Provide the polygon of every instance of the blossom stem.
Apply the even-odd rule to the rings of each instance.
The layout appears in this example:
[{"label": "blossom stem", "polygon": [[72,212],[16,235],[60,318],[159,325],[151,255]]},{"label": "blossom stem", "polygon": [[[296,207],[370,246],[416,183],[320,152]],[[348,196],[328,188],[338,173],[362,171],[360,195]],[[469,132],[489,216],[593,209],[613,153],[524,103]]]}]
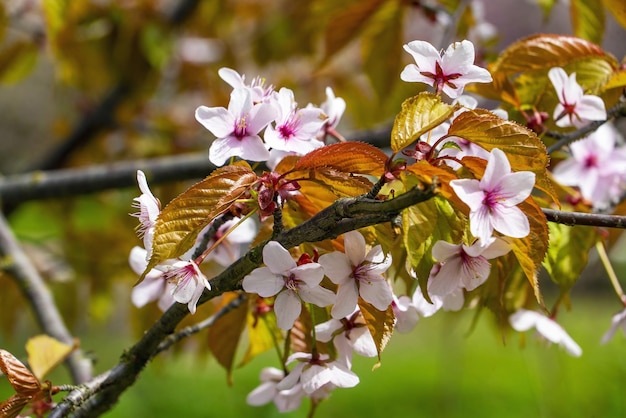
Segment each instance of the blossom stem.
[{"label": "blossom stem", "polygon": [[312,328],[311,330],[312,336],[312,340],[313,342],[311,350],[313,358],[315,358],[318,354],[316,340],[317,342],[315,325],[316,323],[315,318],[315,314],[314,310],[315,308],[312,303],[308,303],[308,308],[311,319]]},{"label": "blossom stem", "polygon": [[[197,256],[194,260],[199,266],[205,258],[233,231],[241,224],[251,216],[256,213],[256,208],[239,220],[236,224],[231,227],[220,237],[205,251],[198,257]],[[215,236],[215,231],[211,236]],[[226,213],[224,216],[227,218]]]},{"label": "blossom stem", "polygon": [[626,307],[626,297],[615,272],[609,259],[604,243],[599,239],[596,243],[596,249],[600,258],[609,278],[614,289],[617,295]]},{"label": "blossom stem", "polygon": [[[283,368],[284,373],[287,374],[288,372],[285,367],[286,359],[287,355],[282,352],[280,348],[279,342],[272,326],[268,321],[266,315],[262,315],[261,318],[264,322],[266,327],[270,332],[273,344],[276,350],[277,356],[278,354],[279,361]],[[286,339],[285,349],[286,351],[288,346],[287,343],[288,339]]]}]

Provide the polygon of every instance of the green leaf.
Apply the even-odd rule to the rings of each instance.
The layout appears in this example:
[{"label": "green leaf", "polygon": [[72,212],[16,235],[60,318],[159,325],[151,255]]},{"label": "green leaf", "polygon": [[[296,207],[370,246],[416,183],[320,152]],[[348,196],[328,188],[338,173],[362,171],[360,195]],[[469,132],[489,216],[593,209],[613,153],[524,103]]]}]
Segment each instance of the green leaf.
[{"label": "green leaf", "polygon": [[441,101],[441,97],[429,92],[423,92],[415,96],[404,101],[400,113],[396,116],[392,130],[391,139],[391,147],[394,152],[398,152],[413,143],[423,134],[431,130],[442,123],[453,115],[456,110],[460,109],[460,105],[450,105]]},{"label": "green leaf", "polygon": [[380,311],[359,297],[358,304],[364,319],[375,343],[378,353],[378,357],[380,362],[380,356],[387,344],[392,334],[396,319],[391,305],[384,311]]},{"label": "green leaf", "polygon": [[605,15],[602,0],[571,0],[570,5],[570,14],[574,35],[600,45],[604,34],[605,26]]},{"label": "green leaf", "polygon": [[410,207],[402,211],[402,224],[404,244],[407,252],[407,267],[414,270],[421,284],[425,285],[434,262],[431,254],[433,245],[440,240],[452,243],[458,243],[462,239],[466,224],[466,220],[447,200],[440,196],[435,196],[434,198]]},{"label": "green leaf", "polygon": [[175,258],[183,254],[192,247],[199,232],[219,215],[228,210],[250,187],[257,179],[256,175],[247,164],[225,166],[218,169],[202,181],[194,185],[173,200],[162,210],[155,224],[152,255],[148,265],[140,280],[155,266],[165,260]]},{"label": "green leaf", "polygon": [[355,39],[371,17],[386,1],[384,0],[363,0],[354,2],[342,8],[336,15],[332,16],[326,29],[324,42],[325,46],[325,54],[323,62],[326,62],[350,42]]},{"label": "green leaf", "polygon": [[530,171],[535,173],[536,179],[535,187],[547,194],[555,202],[559,201],[548,178],[546,169],[549,159],[545,146],[535,133],[513,121],[505,120],[490,112],[483,109],[476,109],[464,112],[453,121],[448,131],[448,135],[463,138],[480,146],[489,151],[495,147],[505,152],[510,163],[513,171]]},{"label": "green leaf", "polygon": [[27,76],[35,66],[39,51],[37,46],[30,42],[20,41],[11,43],[0,50],[0,84],[11,84],[19,82]]},{"label": "green leaf", "polygon": [[[208,346],[217,361],[227,371],[227,383],[232,386],[232,371],[237,347],[242,333],[245,327],[248,310],[247,303],[244,302],[234,309],[219,318],[209,327],[208,334]],[[216,307],[216,311],[218,311],[235,299],[239,297],[239,294],[232,292],[224,294],[219,304]]]},{"label": "green leaf", "polygon": [[542,11],[543,19],[546,20],[548,19],[553,8],[558,1],[559,0],[536,0],[536,2],[541,9]]},{"label": "green leaf", "polygon": [[500,72],[511,75],[536,70],[549,69],[553,67],[563,67],[572,62],[594,57],[604,60],[613,68],[617,68],[618,64],[614,57],[608,54],[600,47],[593,43],[577,37],[562,35],[552,35],[540,34],[525,38],[513,44],[501,53],[498,60],[490,67],[491,73]]},{"label": "green leaf", "polygon": [[247,350],[238,366],[240,367],[247,364],[258,355],[272,348],[283,341],[282,331],[277,327],[275,315],[269,313],[265,314],[254,315],[257,300],[250,300],[247,318],[247,324],[248,346]]},{"label": "green leaf", "polygon": [[548,223],[549,228],[550,242],[545,259],[543,263],[553,282],[559,285],[562,290],[567,291],[579,278],[588,261],[589,250],[593,247],[597,239],[597,232],[595,228],[584,226],[571,226],[555,223]]}]

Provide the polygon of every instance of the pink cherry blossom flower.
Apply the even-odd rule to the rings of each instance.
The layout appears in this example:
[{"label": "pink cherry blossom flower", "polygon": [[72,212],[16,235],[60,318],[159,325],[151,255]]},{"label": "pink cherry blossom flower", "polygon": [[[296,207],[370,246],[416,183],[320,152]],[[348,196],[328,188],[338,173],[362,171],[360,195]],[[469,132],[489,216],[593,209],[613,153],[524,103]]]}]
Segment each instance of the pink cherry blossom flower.
[{"label": "pink cherry blossom flower", "polygon": [[295,152],[302,155],[322,146],[324,144],[316,138],[318,134],[324,125],[325,121],[325,117],[322,111],[316,108],[311,108],[297,109],[297,105],[294,99],[293,91],[286,88],[281,88],[276,97],[276,106],[279,111],[275,121],[275,126],[269,126],[265,132],[264,138],[267,146],[276,149],[289,152]]},{"label": "pink cherry blossom flower", "polygon": [[331,87],[326,87],[326,101],[319,106],[327,118],[324,122],[322,133],[318,134],[318,139],[323,140],[326,134],[330,134],[340,138],[342,138],[335,130],[341,119],[346,108],[346,103],[344,99],[339,97],[336,97]]},{"label": "pink cherry blossom flower", "polygon": [[177,260],[169,265],[159,265],[154,268],[163,271],[163,278],[174,286],[171,292],[172,296],[176,302],[188,305],[188,308],[191,314],[195,314],[197,304],[205,288],[210,291],[211,287],[205,275],[200,271],[199,266],[193,261]]},{"label": "pink cherry blossom flower", "polygon": [[434,267],[429,278],[428,289],[429,294],[441,297],[445,297],[456,289],[461,288],[471,291],[485,282],[489,276],[491,265],[488,260],[504,255],[510,251],[509,243],[500,238],[491,238],[486,246],[478,240],[470,246],[463,244],[452,244],[441,240],[436,242],[432,249],[433,256],[439,265]]},{"label": "pink cherry blossom flower", "polygon": [[219,76],[234,89],[247,89],[250,93],[253,103],[268,102],[271,96],[274,91],[274,87],[271,85],[265,85],[265,79],[260,77],[256,77],[248,84],[245,83],[245,75],[241,75],[234,70],[226,67],[222,67],[218,71]]},{"label": "pink cherry blossom flower", "polygon": [[278,326],[285,331],[290,329],[301,312],[301,300],[322,307],[327,306],[333,303],[335,299],[335,294],[329,290],[319,286],[324,276],[324,271],[321,265],[317,263],[308,263],[298,266],[288,251],[277,242],[269,241],[263,249],[263,260],[266,267],[257,268],[244,278],[242,284],[245,291],[251,293],[256,293],[263,297],[270,297],[278,294],[274,306]]},{"label": "pink cherry blossom flower", "polygon": [[146,256],[148,260],[152,250],[152,244],[154,232],[154,228],[156,221],[161,209],[159,200],[153,194],[148,186],[145,174],[141,170],[137,170],[137,181],[142,194],[134,199],[133,207],[140,211],[131,215],[137,217],[140,223],[137,228],[139,237],[143,239],[144,246],[147,251]]},{"label": "pink cherry blossom flower", "polygon": [[366,245],[363,237],[358,231],[352,231],[344,234],[344,241],[345,253],[337,252],[322,255],[319,260],[327,276],[338,286],[337,299],[331,311],[332,317],[336,319],[344,318],[354,312],[357,306],[359,295],[377,309],[382,311],[386,310],[393,300],[393,296],[389,284],[382,274],[391,266],[391,255],[385,256],[379,244],[366,253]]},{"label": "pink cherry blossom flower", "polygon": [[196,120],[216,136],[209,149],[209,159],[213,164],[220,166],[224,164],[228,158],[235,156],[252,161],[264,161],[269,158],[269,154],[258,133],[270,123],[275,117],[275,111],[272,105],[265,103],[254,104],[249,89],[237,88],[232,91],[228,109],[221,107],[211,107],[201,106],[197,108],[195,114]]},{"label": "pink cherry blossom flower", "polygon": [[358,308],[354,313],[343,319],[331,319],[315,326],[315,333],[317,341],[328,342],[332,339],[338,355],[338,362],[345,364],[348,369],[351,369],[353,351],[362,356],[367,357],[375,357],[378,353],[374,340]]},{"label": "pink cherry blossom flower", "polygon": [[407,65],[401,73],[401,80],[409,82],[419,82],[433,86],[438,94],[442,91],[451,98],[456,98],[462,94],[465,86],[470,83],[477,82],[487,83],[493,81],[490,73],[485,69],[474,65],[475,52],[473,44],[467,40],[450,44],[443,55],[429,43],[424,41],[413,41],[403,46],[405,50],[412,55],[416,63]]},{"label": "pink cherry blossom flower", "polygon": [[429,317],[435,314],[440,308],[444,307],[444,299],[434,295],[429,295],[432,302],[428,302],[423,295],[420,287],[418,286],[413,293],[412,297],[406,296],[394,296],[394,300],[392,304],[396,318],[396,324],[394,329],[401,333],[406,333],[412,330],[420,320],[418,319]]},{"label": "pink cherry blossom flower", "polygon": [[626,308],[612,317],[611,325],[610,329],[606,332],[602,338],[601,343],[605,344],[612,339],[617,330],[618,330],[620,327],[626,336]]},{"label": "pink cherry blossom flower", "polygon": [[272,367],[268,367],[261,370],[260,376],[261,384],[251,392],[247,396],[246,400],[249,405],[256,406],[260,406],[273,401],[279,412],[287,412],[299,409],[302,399],[306,394],[299,383],[290,388],[282,390],[278,390],[278,384],[285,378],[285,373],[281,370]]},{"label": "pink cherry blossom flower", "polygon": [[355,387],[359,382],[358,376],[351,371],[343,364],[336,361],[331,361],[328,355],[324,354],[314,356],[310,353],[296,352],[288,357],[287,364],[297,361],[298,362],[286,377],[278,384],[277,389],[282,390],[292,388],[298,383],[302,384],[302,388],[306,394],[312,394],[321,389],[326,385],[330,384],[334,387],[345,388]]},{"label": "pink cherry blossom flower", "polygon": [[523,309],[519,309],[508,318],[512,328],[519,332],[523,332],[535,327],[538,334],[550,342],[558,344],[566,350],[571,356],[580,357],[582,354],[582,350],[579,345],[575,342],[561,326],[553,320],[537,312]]},{"label": "pink cherry blossom flower", "polygon": [[616,147],[616,143],[622,140],[615,126],[607,123],[601,126],[587,137],[583,139],[570,144],[572,156],[558,164],[553,171],[554,178],[563,185],[579,187],[582,196],[592,202],[594,207],[600,209],[605,209],[620,199],[626,189],[626,147]]},{"label": "pink cherry blossom flower", "polygon": [[484,242],[488,242],[494,230],[514,238],[522,238],[528,235],[530,231],[529,223],[527,217],[516,205],[524,201],[530,194],[534,186],[535,174],[527,171],[517,172],[511,172],[511,168],[505,153],[495,147],[490,154],[484,175],[480,181],[473,179],[462,179],[450,181],[450,185],[460,199],[470,207],[470,232]]},{"label": "pink cherry blossom flower", "polygon": [[556,91],[559,101],[554,111],[554,118],[557,126],[564,127],[574,126],[578,128],[587,125],[590,121],[601,120],[605,120],[607,117],[605,106],[603,101],[600,97],[592,95],[584,95],[582,87],[576,82],[576,73],[572,73],[569,77],[563,68],[557,67],[549,69],[548,76]]}]

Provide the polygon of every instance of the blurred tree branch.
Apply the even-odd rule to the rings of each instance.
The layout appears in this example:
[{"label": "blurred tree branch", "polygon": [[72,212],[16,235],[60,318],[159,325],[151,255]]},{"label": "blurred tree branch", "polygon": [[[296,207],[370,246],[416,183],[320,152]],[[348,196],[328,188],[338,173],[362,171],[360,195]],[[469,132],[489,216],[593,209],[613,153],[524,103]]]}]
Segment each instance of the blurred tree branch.
[{"label": "blurred tree branch", "polygon": [[[32,308],[36,319],[43,331],[47,334],[69,345],[74,345],[75,341],[66,326],[59,312],[50,292],[46,286],[43,279],[21,248],[4,217],[0,213],[0,252],[5,259],[6,270],[14,279]],[[83,356],[82,352],[78,349],[69,356],[66,363],[72,377],[73,382],[77,384],[86,382],[92,378],[92,368],[91,361]]]}]

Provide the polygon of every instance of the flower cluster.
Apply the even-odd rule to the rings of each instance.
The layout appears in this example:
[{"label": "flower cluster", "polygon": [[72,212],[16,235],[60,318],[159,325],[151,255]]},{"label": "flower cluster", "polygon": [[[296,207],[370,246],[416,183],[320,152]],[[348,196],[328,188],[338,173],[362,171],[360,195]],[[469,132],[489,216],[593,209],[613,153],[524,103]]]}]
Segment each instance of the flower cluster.
[{"label": "flower cluster", "polygon": [[262,79],[256,78],[249,84],[245,84],[245,77],[228,68],[221,68],[219,74],[227,83],[233,87],[228,108],[200,106],[196,109],[195,118],[216,137],[209,148],[209,160],[219,167],[232,157],[255,161],[269,161],[270,168],[274,167],[278,159],[288,154],[302,155],[324,145],[323,140],[327,133],[333,133],[345,109],[345,100],[336,97],[330,87],[326,91],[327,99],[320,108],[310,105],[304,108],[298,108],[293,91],[284,87],[277,91],[271,86],[266,86]]}]

